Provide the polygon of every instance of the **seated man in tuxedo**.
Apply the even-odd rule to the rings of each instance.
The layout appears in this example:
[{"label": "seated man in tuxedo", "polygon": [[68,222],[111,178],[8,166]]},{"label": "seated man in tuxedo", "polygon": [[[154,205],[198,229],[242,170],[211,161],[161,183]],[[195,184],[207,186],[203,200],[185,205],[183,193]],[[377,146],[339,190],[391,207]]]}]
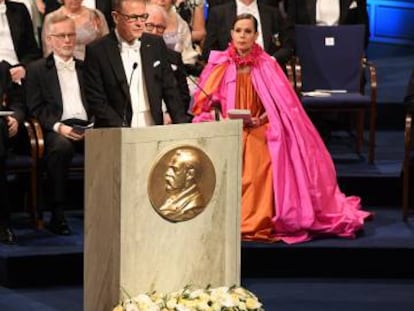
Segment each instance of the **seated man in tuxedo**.
[{"label": "seated man in tuxedo", "polygon": [[328,26],[347,25],[363,24],[366,30],[365,35],[365,48],[367,47],[369,39],[369,20],[366,0],[314,0],[310,1],[296,0],[288,0],[287,15],[289,22],[295,25],[301,24],[310,25]]},{"label": "seated man in tuxedo", "polygon": [[207,34],[203,48],[202,59],[207,62],[211,50],[226,50],[230,41],[230,32],[232,28],[232,23],[235,19],[237,15],[244,13],[250,13],[257,19],[259,36],[256,41],[268,54],[272,56],[283,66],[293,55],[294,41],[294,29],[293,24],[287,23],[280,13],[279,9],[256,0],[233,0],[220,5],[215,6],[209,9],[209,14],[207,22]]},{"label": "seated man in tuxedo", "polygon": [[84,133],[73,127],[75,123],[87,123],[88,117],[86,110],[86,103],[83,91],[83,62],[73,58],[76,37],[74,21],[66,16],[56,16],[44,27],[48,27],[48,39],[53,52],[47,57],[31,63],[28,68],[26,83],[27,103],[30,113],[39,120],[45,135],[46,166],[48,178],[51,188],[52,217],[48,227],[53,233],[61,235],[69,235],[71,231],[64,216],[64,208],[67,190],[65,185],[69,167],[75,151],[83,152],[84,142]]},{"label": "seated man in tuxedo", "polygon": [[40,57],[40,51],[35,40],[32,21],[26,6],[22,3],[13,2],[8,0],[0,0],[0,61],[3,61],[9,65],[9,73],[13,82],[20,83],[25,77],[26,72],[25,67],[29,62]]},{"label": "seated man in tuxedo", "polygon": [[[185,111],[188,111],[191,97],[190,96],[189,88],[187,83],[186,74],[186,70],[180,53],[175,51],[171,49],[167,49],[167,53],[168,61],[170,64],[179,87],[181,98],[181,104],[185,107]],[[145,24],[145,32],[150,33],[162,37],[165,30],[167,26],[167,21],[168,17],[166,12],[164,8],[159,6],[155,4],[147,4],[146,8],[149,15],[147,20]],[[170,118],[169,115],[165,115],[164,118],[165,123],[169,123]]]},{"label": "seated man in tuxedo", "polygon": [[164,101],[173,123],[189,122],[191,118],[187,113],[180,96],[177,83],[168,60],[167,48],[162,38],[144,32],[145,23],[148,17],[145,0],[117,0],[112,13],[116,27],[114,31],[86,47],[85,71],[86,94],[91,114],[95,116],[95,123],[97,127],[143,127],[163,124],[162,100]]},{"label": "seated man in tuxedo", "polygon": [[19,127],[23,122],[25,115],[25,108],[23,86],[16,83],[12,83],[9,71],[9,65],[2,61],[0,64],[0,111],[13,111],[12,115],[4,116],[0,116],[0,243],[9,244],[13,244],[16,242],[16,238],[10,224],[10,203],[8,197],[6,173],[5,165],[8,149],[17,144],[18,139]]}]

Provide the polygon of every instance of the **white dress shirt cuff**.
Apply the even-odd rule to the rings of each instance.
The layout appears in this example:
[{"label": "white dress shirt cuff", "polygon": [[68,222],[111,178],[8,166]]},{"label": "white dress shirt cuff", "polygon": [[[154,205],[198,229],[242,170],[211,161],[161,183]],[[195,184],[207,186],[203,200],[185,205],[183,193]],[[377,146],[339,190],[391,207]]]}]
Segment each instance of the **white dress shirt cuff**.
[{"label": "white dress shirt cuff", "polygon": [[53,126],[53,130],[57,133],[59,133],[59,128],[62,123],[60,122],[56,122]]}]

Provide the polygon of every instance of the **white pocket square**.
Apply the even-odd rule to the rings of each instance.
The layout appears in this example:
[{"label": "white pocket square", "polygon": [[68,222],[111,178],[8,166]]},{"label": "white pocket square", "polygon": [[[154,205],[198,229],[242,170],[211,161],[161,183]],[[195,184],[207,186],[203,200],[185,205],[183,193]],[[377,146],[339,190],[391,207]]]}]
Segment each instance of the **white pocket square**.
[{"label": "white pocket square", "polygon": [[354,1],[350,4],[349,9],[354,9],[358,7],[356,6],[358,6],[356,1]]},{"label": "white pocket square", "polygon": [[178,67],[176,66],[178,65],[171,64],[171,67],[173,71],[176,71]]},{"label": "white pocket square", "polygon": [[154,68],[160,65],[160,61],[158,60],[154,62],[153,65]]}]

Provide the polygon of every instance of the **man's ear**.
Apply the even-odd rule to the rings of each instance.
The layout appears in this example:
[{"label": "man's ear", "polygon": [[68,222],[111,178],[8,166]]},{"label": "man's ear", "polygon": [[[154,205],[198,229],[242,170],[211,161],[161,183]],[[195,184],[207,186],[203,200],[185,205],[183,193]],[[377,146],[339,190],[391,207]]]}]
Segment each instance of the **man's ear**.
[{"label": "man's ear", "polygon": [[186,181],[187,180],[193,180],[195,177],[195,169],[193,168],[189,168],[187,171]]},{"label": "man's ear", "polygon": [[119,24],[118,23],[118,16],[116,11],[112,11],[111,14],[113,20],[115,25]]}]

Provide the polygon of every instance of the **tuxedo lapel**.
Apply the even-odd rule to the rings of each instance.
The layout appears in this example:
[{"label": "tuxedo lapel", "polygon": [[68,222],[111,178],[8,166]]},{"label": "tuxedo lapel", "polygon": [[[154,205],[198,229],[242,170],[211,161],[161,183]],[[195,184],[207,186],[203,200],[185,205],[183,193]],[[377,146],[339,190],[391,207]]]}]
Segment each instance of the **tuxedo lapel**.
[{"label": "tuxedo lapel", "polygon": [[62,96],[60,85],[57,73],[57,71],[55,63],[53,56],[53,54],[51,54],[47,57],[45,65],[45,80],[51,93],[54,100],[57,104],[59,107],[63,109],[63,105]]},{"label": "tuxedo lapel", "polygon": [[126,97],[126,98],[130,99],[130,95],[128,87],[128,84],[125,71],[123,65],[120,53],[119,45],[118,41],[114,32],[112,32],[108,39],[107,43],[105,48],[108,55],[107,59],[109,59],[110,64],[115,74],[117,80],[120,86]]},{"label": "tuxedo lapel", "polygon": [[18,14],[14,8],[14,7],[9,5],[7,0],[5,3],[7,9],[6,14],[9,25],[12,41],[13,41],[14,49],[16,52],[18,49],[18,41],[20,37],[21,31],[21,22],[19,22],[19,18]]},{"label": "tuxedo lapel", "polygon": [[[153,52],[155,48],[153,47],[151,42],[148,42],[146,34],[144,33],[141,38],[141,45],[140,49],[142,72],[142,76],[144,83],[145,88],[147,89],[153,85],[156,85],[155,78],[155,71],[154,67],[155,65],[154,61],[161,61],[155,58],[154,57]],[[149,99],[149,103],[151,111],[156,111],[156,107],[153,107],[154,102]],[[154,93],[157,91],[155,89],[151,91]],[[161,64],[157,65],[161,67]],[[159,79],[163,79],[160,76]],[[149,94],[149,92],[146,93]]]},{"label": "tuxedo lapel", "polygon": [[83,68],[83,62],[82,64],[79,60],[75,59],[75,67],[77,75],[80,91],[82,103],[86,111],[88,111],[87,107],[87,103],[85,94],[84,85]]}]

